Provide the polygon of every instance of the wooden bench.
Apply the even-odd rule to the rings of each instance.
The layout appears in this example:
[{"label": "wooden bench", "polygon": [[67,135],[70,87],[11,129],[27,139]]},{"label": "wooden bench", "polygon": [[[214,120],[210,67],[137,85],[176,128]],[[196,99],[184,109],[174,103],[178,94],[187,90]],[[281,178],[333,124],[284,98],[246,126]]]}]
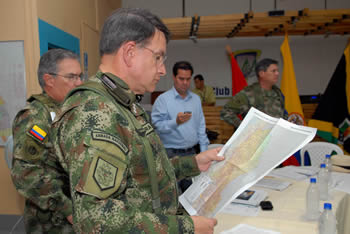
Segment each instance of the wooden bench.
[{"label": "wooden bench", "polygon": [[234,132],[234,127],[231,125],[220,119],[220,112],[223,107],[221,106],[203,106],[203,111],[206,123],[206,128],[207,128],[212,131],[219,133],[218,138],[215,140],[210,142],[212,145],[213,143],[220,144],[225,144],[232,135]]}]

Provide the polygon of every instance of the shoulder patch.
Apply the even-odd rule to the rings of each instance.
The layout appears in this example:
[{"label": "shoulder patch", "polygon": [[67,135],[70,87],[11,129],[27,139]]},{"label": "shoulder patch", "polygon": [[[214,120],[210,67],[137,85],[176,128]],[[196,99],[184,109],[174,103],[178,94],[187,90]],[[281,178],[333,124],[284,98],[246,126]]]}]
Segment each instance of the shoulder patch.
[{"label": "shoulder patch", "polygon": [[117,137],[111,134],[97,130],[93,130],[91,133],[92,139],[94,140],[101,141],[105,141],[111,143],[121,149],[124,154],[127,154],[128,152],[129,151],[127,146]]},{"label": "shoulder patch", "polygon": [[117,167],[110,163],[99,157],[98,157],[93,175],[93,177],[96,183],[100,189],[101,191],[113,188],[116,184],[116,180],[118,169]]},{"label": "shoulder patch", "polygon": [[33,137],[41,142],[43,142],[44,141],[47,134],[46,132],[37,125],[35,125],[28,131],[29,135]]},{"label": "shoulder patch", "polygon": [[107,198],[117,191],[120,187],[127,167],[127,165],[120,160],[106,154],[99,150],[96,150],[94,154],[95,155],[90,165],[87,174],[83,173],[80,177],[80,181],[76,187],[77,191],[94,196],[98,198]]},{"label": "shoulder patch", "polygon": [[24,158],[31,161],[35,161],[39,159],[42,157],[42,153],[44,149],[44,148],[38,145],[35,141],[31,139],[27,139],[25,143],[24,151],[23,153]]}]

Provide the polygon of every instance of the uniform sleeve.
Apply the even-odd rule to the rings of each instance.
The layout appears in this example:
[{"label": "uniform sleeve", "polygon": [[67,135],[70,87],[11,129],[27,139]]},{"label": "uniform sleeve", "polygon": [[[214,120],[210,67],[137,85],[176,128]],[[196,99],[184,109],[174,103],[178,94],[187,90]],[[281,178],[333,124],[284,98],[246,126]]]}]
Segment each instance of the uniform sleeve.
[{"label": "uniform sleeve", "polygon": [[[129,163],[129,149],[126,139],[127,135],[120,133],[121,127],[117,125],[119,135],[108,135],[112,132],[117,133],[114,129],[109,128],[110,121],[117,113],[110,115],[112,109],[108,106],[108,102],[101,99],[104,105],[97,105],[100,101],[96,99],[82,107],[78,107],[62,118],[58,123],[60,131],[56,135],[60,136],[54,143],[55,149],[59,148],[68,161],[71,191],[72,191],[74,228],[77,233],[193,233],[194,228],[191,216],[181,215],[173,215],[163,212],[155,213],[150,209],[140,209],[152,203],[148,194],[143,193],[130,175],[132,168],[128,167]],[[118,124],[124,124],[121,116]],[[99,111],[94,110],[99,106]],[[128,200],[131,196],[135,199]]]},{"label": "uniform sleeve", "polygon": [[242,120],[237,116],[240,114],[246,114],[249,109],[249,104],[245,94],[241,91],[241,92],[237,94],[227,103],[226,103],[221,111],[220,115],[221,119],[234,126],[237,128],[240,124]]},{"label": "uniform sleeve", "polygon": [[170,133],[178,126],[176,122],[176,118],[172,119],[170,117],[168,113],[166,100],[165,100],[164,96],[159,96],[153,106],[151,116],[152,122],[156,128],[158,132],[163,133]]},{"label": "uniform sleeve", "polygon": [[42,109],[37,110],[27,109],[27,110],[19,113],[16,118],[13,124],[14,150],[14,157],[13,166],[11,170],[12,179],[15,186],[19,193],[43,210],[48,210],[52,212],[57,212],[61,213],[66,217],[72,214],[72,208],[71,201],[66,194],[69,193],[69,186],[65,192],[63,182],[59,176],[58,171],[54,168],[44,164],[49,155],[47,145],[48,136],[46,135],[44,140],[40,140],[30,131],[35,130],[42,136],[49,131],[50,125],[49,120],[49,116],[45,115],[46,110]]}]

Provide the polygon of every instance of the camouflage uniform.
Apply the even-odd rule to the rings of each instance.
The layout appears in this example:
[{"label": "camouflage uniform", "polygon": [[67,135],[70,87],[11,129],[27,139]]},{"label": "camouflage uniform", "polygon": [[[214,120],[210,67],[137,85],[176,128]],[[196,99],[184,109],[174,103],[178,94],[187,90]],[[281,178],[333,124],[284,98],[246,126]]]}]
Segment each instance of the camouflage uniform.
[{"label": "camouflage uniform", "polygon": [[[165,149],[150,122],[149,117],[137,102],[136,97],[124,82],[110,73],[104,74],[99,72],[88,82],[70,92],[63,105],[62,113],[53,124],[54,149],[60,163],[69,175],[71,186],[73,205],[74,229],[80,233],[193,233],[194,227],[191,217],[187,215],[176,215],[178,208],[178,195],[176,177],[181,180],[185,176],[199,175],[199,171],[194,157],[176,157],[171,162],[167,157]],[[106,88],[110,85],[115,88]]]},{"label": "camouflage uniform", "polygon": [[27,233],[74,233],[72,226],[68,221],[66,217],[72,214],[72,207],[69,195],[68,178],[60,177],[60,169],[57,165],[45,164],[51,156],[48,151],[51,144],[48,135],[51,125],[53,112],[57,113],[60,105],[43,92],[43,94],[31,96],[28,100],[29,104],[25,108],[18,112],[13,124],[14,152],[14,157],[13,166],[11,172],[13,182],[18,191],[26,198],[24,215],[24,219]]},{"label": "camouflage uniform", "polygon": [[262,88],[258,82],[255,83],[246,87],[237,94],[227,103],[225,105],[221,112],[221,119],[225,120],[228,123],[235,126],[236,128],[240,125],[241,121],[237,115],[240,114],[244,118],[247,113],[252,106],[259,110],[269,115],[274,117],[288,119],[288,114],[284,106],[284,97],[281,91],[278,87],[274,85],[271,90],[266,90]]},{"label": "camouflage uniform", "polygon": [[215,97],[214,91],[212,87],[208,86],[205,85],[203,91],[199,89],[196,88],[192,90],[192,91],[200,97],[202,103],[204,102],[208,104],[210,104],[214,103],[215,106],[216,99],[216,95]]}]

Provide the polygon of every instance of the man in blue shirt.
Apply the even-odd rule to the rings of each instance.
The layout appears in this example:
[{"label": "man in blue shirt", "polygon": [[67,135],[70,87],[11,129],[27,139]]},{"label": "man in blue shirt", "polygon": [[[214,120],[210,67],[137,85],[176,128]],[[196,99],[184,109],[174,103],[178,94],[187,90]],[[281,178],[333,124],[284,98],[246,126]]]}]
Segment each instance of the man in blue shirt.
[{"label": "man in blue shirt", "polygon": [[[157,98],[153,106],[152,113],[152,121],[167,151],[169,159],[175,156],[184,156],[196,154],[195,146],[199,144],[201,152],[207,150],[209,142],[205,130],[206,126],[201,103],[199,96],[190,91],[189,91],[193,69],[192,65],[188,62],[184,61],[176,62],[173,68],[173,78],[174,84],[173,88],[162,94]],[[187,182],[183,182],[179,184],[183,192],[189,185]],[[183,188],[182,184],[187,184]]]}]

